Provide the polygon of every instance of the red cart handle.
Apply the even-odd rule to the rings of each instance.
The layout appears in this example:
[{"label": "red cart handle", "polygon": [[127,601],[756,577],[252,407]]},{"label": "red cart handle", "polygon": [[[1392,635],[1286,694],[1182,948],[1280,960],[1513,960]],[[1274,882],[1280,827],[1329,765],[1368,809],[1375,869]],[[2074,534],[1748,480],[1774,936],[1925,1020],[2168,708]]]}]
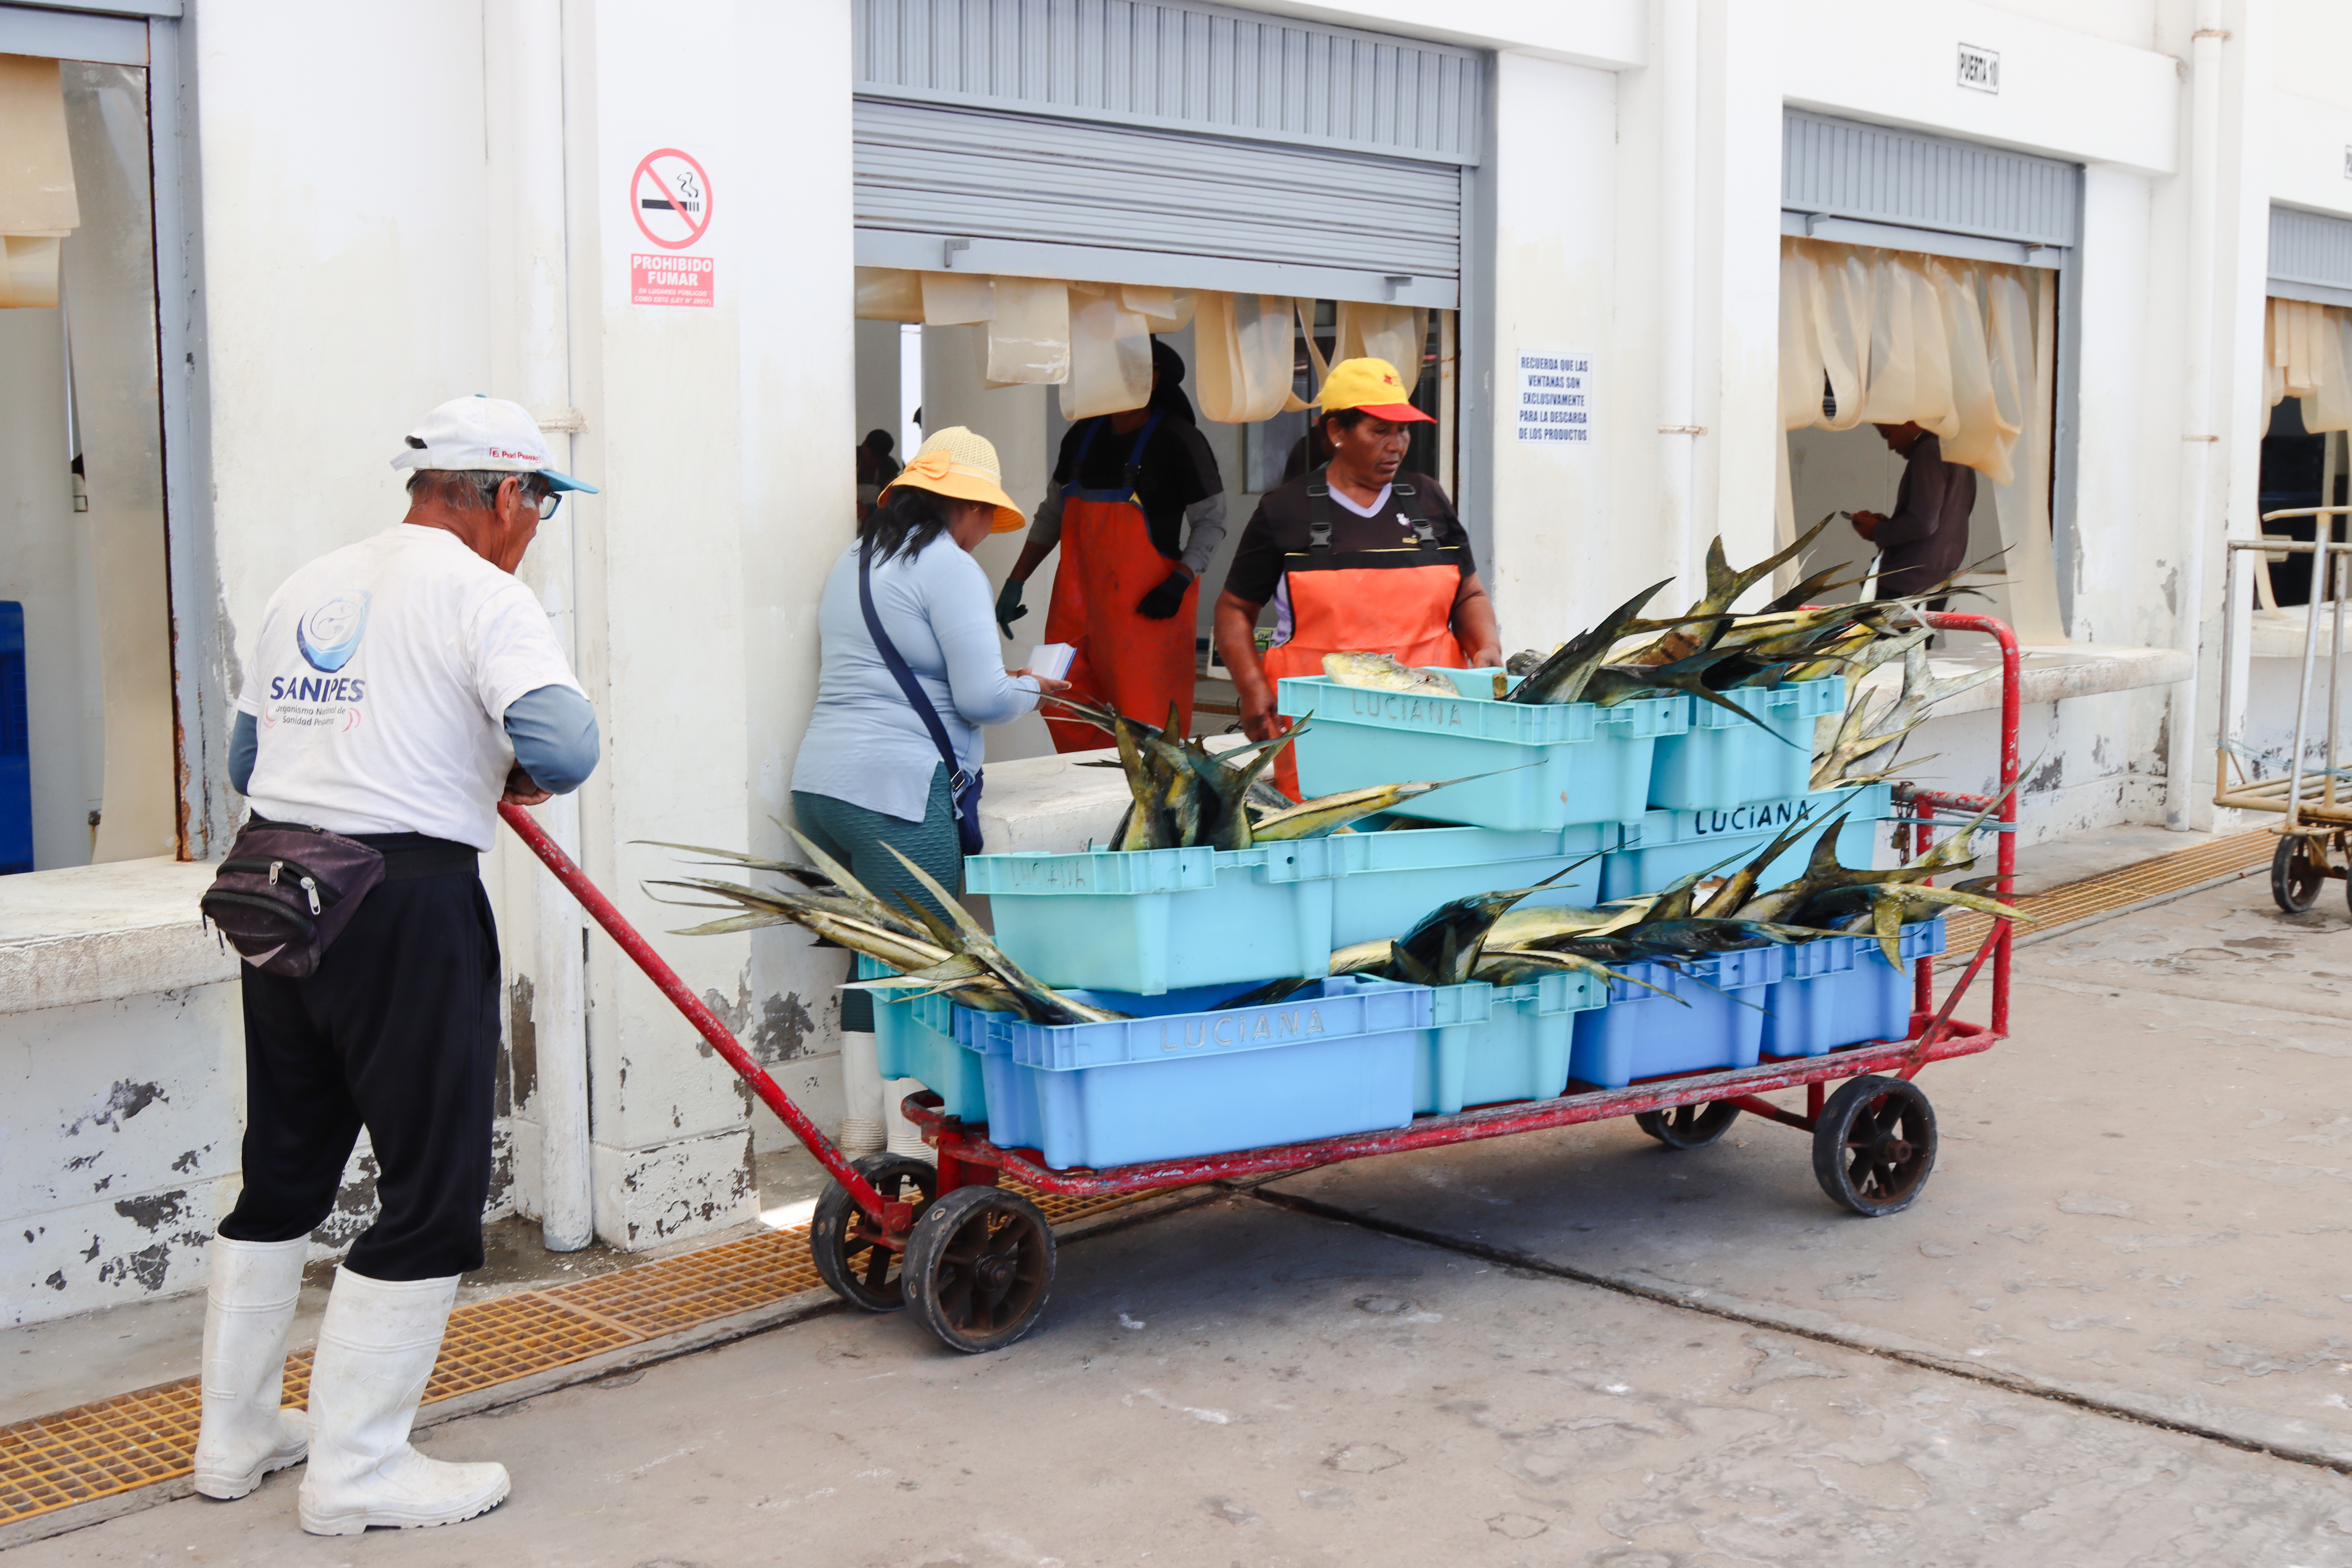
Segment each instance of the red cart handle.
[{"label": "red cart handle", "polygon": [[891,1237],[903,1237],[913,1224],[912,1205],[887,1201],[743,1047],[730,1031],[526,810],[511,803],[500,803],[499,815],[591,915],[845,1190],[859,1207]]}]

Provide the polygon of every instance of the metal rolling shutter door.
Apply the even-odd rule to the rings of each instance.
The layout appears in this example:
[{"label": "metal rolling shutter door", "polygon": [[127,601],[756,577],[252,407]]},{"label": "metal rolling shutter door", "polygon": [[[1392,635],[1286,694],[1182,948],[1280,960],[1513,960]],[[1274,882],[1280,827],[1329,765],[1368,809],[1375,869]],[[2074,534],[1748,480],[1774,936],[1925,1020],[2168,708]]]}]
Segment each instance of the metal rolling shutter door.
[{"label": "metal rolling shutter door", "polygon": [[2352,306],[2352,219],[2274,205],[2270,210],[2268,258],[2268,291],[2271,296],[2328,305]]},{"label": "metal rolling shutter door", "polygon": [[858,261],[867,264],[1459,305],[1465,165],[1475,163],[1483,104],[1483,63],[1474,53],[1171,0],[1002,0],[978,12],[936,0],[858,0],[855,164]]}]

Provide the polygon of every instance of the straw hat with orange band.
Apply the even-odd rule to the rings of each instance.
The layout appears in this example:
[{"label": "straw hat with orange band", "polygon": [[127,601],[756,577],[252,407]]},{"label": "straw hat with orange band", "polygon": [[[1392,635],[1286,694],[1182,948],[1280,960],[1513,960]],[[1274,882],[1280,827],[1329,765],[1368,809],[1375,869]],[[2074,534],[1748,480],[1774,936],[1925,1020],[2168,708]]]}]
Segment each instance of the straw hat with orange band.
[{"label": "straw hat with orange band", "polygon": [[1001,465],[992,442],[964,426],[950,426],[933,433],[882,494],[886,499],[892,489],[902,486],[928,490],[951,499],[989,504],[995,510],[990,531],[999,534],[1023,528],[1027,521],[1001,487]]}]

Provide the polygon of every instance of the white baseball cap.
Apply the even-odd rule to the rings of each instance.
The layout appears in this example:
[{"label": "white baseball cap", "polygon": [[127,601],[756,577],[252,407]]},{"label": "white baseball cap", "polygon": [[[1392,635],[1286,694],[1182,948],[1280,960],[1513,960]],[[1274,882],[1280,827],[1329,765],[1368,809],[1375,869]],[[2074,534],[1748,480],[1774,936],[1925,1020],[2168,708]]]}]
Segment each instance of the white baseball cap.
[{"label": "white baseball cap", "polygon": [[555,490],[596,493],[598,488],[552,469],[551,456],[536,421],[520,404],[478,395],[449,400],[429,412],[405,438],[406,447],[391,460],[394,469],[482,470],[540,474]]}]

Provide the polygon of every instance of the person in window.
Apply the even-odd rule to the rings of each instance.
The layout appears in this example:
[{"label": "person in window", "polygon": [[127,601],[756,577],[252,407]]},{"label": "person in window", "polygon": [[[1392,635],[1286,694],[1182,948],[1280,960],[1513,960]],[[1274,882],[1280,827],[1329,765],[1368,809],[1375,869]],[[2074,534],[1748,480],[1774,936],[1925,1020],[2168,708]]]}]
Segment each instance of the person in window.
[{"label": "person in window", "polygon": [[[1044,637],[1076,649],[1068,676],[1072,689],[1139,721],[1162,724],[1172,705],[1189,731],[1196,668],[1197,581],[1225,532],[1225,502],[1220,472],[1180,385],[1186,370],[1181,356],[1154,339],[1152,390],[1143,407],[1078,421],[1064,437],[1050,489],[997,603],[997,618],[1006,636],[1022,615],[1022,585],[1058,543],[1062,552]],[[1095,750],[1108,742],[1101,731],[1083,721],[1048,717],[1047,724],[1058,752]]]},{"label": "person in window", "polygon": [[[241,1194],[211,1243],[194,1489],[232,1500],[309,1453],[297,1505],[302,1530],[329,1536],[457,1522],[493,1508],[509,1494],[509,1473],[497,1463],[448,1464],[422,1456],[407,1441],[463,1273],[484,1267],[481,1220],[489,1183],[501,997],[499,938],[477,860],[493,847],[499,800],[529,805],[578,787],[599,761],[598,725],[537,596],[513,575],[541,521],[581,482],[556,471],[532,415],[512,401],[462,396],[428,413],[392,463],[411,471],[402,521],[300,568],[271,596],[254,637],[231,742],[229,775],[257,819],[351,837],[382,853],[384,872],[308,976],[242,969],[246,1083]],[[320,1328],[304,1420],[279,1408],[285,1353],[312,1231],[327,1219],[362,1126],[376,1163],[380,1212],[341,1260]]]},{"label": "person in window", "polygon": [[882,489],[887,487],[900,471],[900,465],[891,455],[895,443],[888,432],[877,428],[867,433],[856,450],[857,515],[861,522],[868,516]]},{"label": "person in window", "polygon": [[[1914,422],[1874,426],[1888,447],[1906,460],[1891,516],[1865,510],[1851,514],[1854,531],[1879,549],[1876,595],[1883,598],[1917,595],[1946,585],[1967,562],[1970,516],[1976,498],[1977,475],[1973,469],[1942,459],[1938,437]],[[1940,596],[1928,600],[1927,609],[1940,613],[1948,600]]]},{"label": "person in window", "polygon": [[[1320,676],[1325,654],[1352,651],[1384,652],[1411,666],[1454,668],[1500,667],[1502,656],[1494,608],[1475,573],[1470,542],[1447,497],[1431,477],[1402,469],[1412,424],[1431,417],[1405,401],[1398,374],[1386,361],[1363,357],[1333,364],[1317,401],[1330,461],[1265,494],[1244,531],[1213,616],[1217,647],[1235,682],[1244,730],[1252,740],[1268,739],[1286,725],[1276,713],[1276,683],[1284,677]],[[1276,610],[1276,641],[1261,659],[1254,640],[1256,617],[1270,601]],[[1286,747],[1276,765],[1278,785],[1295,797],[1299,791],[1295,762]]]}]

